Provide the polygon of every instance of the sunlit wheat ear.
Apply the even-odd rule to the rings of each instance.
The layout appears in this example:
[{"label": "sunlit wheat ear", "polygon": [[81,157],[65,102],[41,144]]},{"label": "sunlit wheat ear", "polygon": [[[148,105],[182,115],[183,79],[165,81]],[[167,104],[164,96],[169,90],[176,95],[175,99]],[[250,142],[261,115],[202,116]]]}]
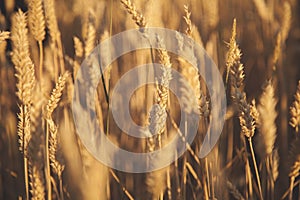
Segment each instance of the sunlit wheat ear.
[{"label": "sunlit wheat ear", "polygon": [[87,26],[84,26],[87,28],[84,40],[84,49],[85,57],[88,57],[94,48],[95,47],[96,33],[95,22],[95,18],[94,14],[90,9],[88,16]]},{"label": "sunlit wheat ear", "polygon": [[127,12],[131,15],[133,20],[134,20],[138,27],[143,28],[147,26],[147,23],[144,16],[138,11],[137,12],[136,6],[130,1],[132,0],[121,0],[122,5],[124,6]]},{"label": "sunlit wheat ear", "polygon": [[32,101],[31,98],[31,94],[35,84],[34,66],[30,58],[29,49],[28,35],[27,22],[26,16],[21,10],[17,10],[19,11],[13,16],[12,23],[12,38],[11,36],[13,50],[12,55],[12,61],[15,67],[17,82],[17,95],[21,103],[20,108],[20,113],[18,116],[19,120],[18,125],[18,133],[19,137],[20,149],[23,154],[24,168],[24,180],[25,184],[26,198],[29,199],[29,192],[28,169],[28,145],[31,138],[30,125],[30,117],[31,105]]},{"label": "sunlit wheat ear", "polygon": [[30,118],[31,96],[32,90],[35,82],[34,71],[34,67],[30,59],[28,41],[28,30],[26,24],[26,16],[20,9],[17,14],[13,17],[12,30],[12,43],[13,47],[12,60],[15,66],[16,72],[15,76],[17,77],[17,95],[21,103],[20,109],[20,113],[18,116],[19,120],[18,128],[18,132],[20,139],[20,147],[25,156],[27,156],[27,149],[29,141],[31,136],[30,131]]},{"label": "sunlit wheat ear", "polygon": [[193,31],[193,26],[190,18],[191,16],[191,12],[189,11],[189,7],[186,5],[184,5],[184,9],[185,13],[184,19],[187,25],[187,27],[185,33],[189,36],[191,36]]},{"label": "sunlit wheat ear", "polygon": [[227,82],[230,74],[231,85],[232,83],[233,87],[239,88],[242,86],[244,79],[245,76],[244,71],[244,67],[242,63],[240,62],[242,53],[238,46],[236,42],[236,19],[234,19],[232,31],[232,36],[228,45],[229,47],[229,49],[227,53],[226,63],[227,71],[226,80]]},{"label": "sunlit wheat ear", "polygon": [[167,103],[169,96],[169,84],[172,78],[172,71],[171,69],[172,65],[170,59],[170,57],[165,49],[165,47],[162,39],[158,36],[157,35],[157,40],[160,48],[158,49],[157,50],[158,55],[160,64],[162,65],[161,70],[162,68],[162,75],[160,78],[160,84],[158,87],[157,92],[157,96],[156,103],[160,105],[162,107],[160,108],[166,109],[167,107]]},{"label": "sunlit wheat ear", "polygon": [[290,108],[290,116],[291,114],[290,124],[295,130],[297,132],[299,131],[300,121],[300,80],[298,83],[297,90],[294,97],[294,101],[291,107]]},{"label": "sunlit wheat ear", "polygon": [[48,27],[50,36],[53,42],[55,42],[60,35],[60,32],[58,28],[57,20],[55,11],[55,7],[54,0],[44,0],[45,13],[47,26]]},{"label": "sunlit wheat ear", "polygon": [[240,125],[242,129],[242,133],[248,138],[252,138],[254,136],[255,126],[255,120],[253,114],[253,113],[257,113],[252,109],[255,107],[251,107],[246,101],[246,94],[243,92],[237,91],[236,93],[239,107],[239,113]]},{"label": "sunlit wheat ear", "polygon": [[10,32],[8,31],[0,31],[0,44],[4,41],[10,37]]},{"label": "sunlit wheat ear", "polygon": [[75,53],[76,57],[80,58],[82,57],[84,52],[83,45],[81,41],[78,37],[73,37],[74,45]]},{"label": "sunlit wheat ear", "polygon": [[258,126],[260,134],[259,135],[257,142],[258,153],[260,154],[261,158],[263,158],[268,155],[271,155],[274,148],[275,138],[276,140],[276,130],[277,132],[276,124],[276,120],[277,114],[276,110],[277,100],[275,96],[275,93],[274,88],[271,82],[269,80],[263,90],[263,92],[260,98],[258,107],[257,107],[259,114]]},{"label": "sunlit wheat ear", "polygon": [[42,2],[42,0],[26,0],[28,5],[29,10],[28,13],[28,22],[30,30],[36,41],[43,41],[45,37],[45,20]]},{"label": "sunlit wheat ear", "polygon": [[51,116],[54,110],[58,105],[58,103],[61,97],[63,89],[64,89],[65,85],[66,82],[70,75],[71,74],[67,71],[61,76],[59,78],[54,89],[53,90],[46,106],[46,110],[45,117],[47,119],[51,119]]},{"label": "sunlit wheat ear", "polygon": [[44,200],[45,198],[45,192],[43,172],[42,165],[30,162],[29,163],[29,174],[31,190],[30,191],[32,197],[30,198],[33,200]]},{"label": "sunlit wheat ear", "polygon": [[30,105],[30,95],[33,88],[35,84],[34,69],[33,63],[30,58],[29,48],[28,35],[27,22],[26,15],[19,9],[13,18],[12,29],[12,37],[11,35],[13,49],[12,54],[12,61],[15,66],[16,72],[16,76],[18,80],[17,87],[17,95],[22,103],[22,104],[26,105]]},{"label": "sunlit wheat ear", "polygon": [[198,43],[199,43],[200,46],[204,46],[203,45],[202,39],[200,33],[195,25],[192,23],[191,18],[191,14],[192,14],[187,5],[184,5],[185,16],[183,16],[185,22],[187,26],[187,27],[185,31],[185,35],[186,34],[192,38]]}]

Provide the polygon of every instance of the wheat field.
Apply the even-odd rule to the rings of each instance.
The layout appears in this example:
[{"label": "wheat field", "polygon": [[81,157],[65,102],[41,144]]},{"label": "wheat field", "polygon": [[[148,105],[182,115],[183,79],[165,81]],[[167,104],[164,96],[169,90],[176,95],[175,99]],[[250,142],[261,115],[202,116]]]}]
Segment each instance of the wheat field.
[{"label": "wheat field", "polygon": [[[187,200],[276,199],[300,200],[300,26],[300,3],[296,0],[206,0],[7,0],[0,0],[0,159],[0,199],[7,200],[20,199],[49,200]],[[198,156],[204,139],[212,121],[212,95],[201,74],[186,59],[164,49],[164,37],[158,40],[162,47],[136,50],[121,56],[112,62],[98,81],[96,73],[91,68],[87,70],[91,82],[97,85],[94,105],[86,101],[86,107],[93,106],[98,125],[113,144],[130,152],[141,153],[151,153],[162,149],[177,135],[187,149],[181,157],[172,151],[174,162],[157,170],[141,173],[126,172],[106,165],[98,160],[87,148],[78,133],[78,125],[93,134],[92,124],[75,124],[72,103],[77,78],[81,76],[84,61],[89,59],[95,47],[116,34],[135,28],[141,33],[149,27],[161,27],[182,33],[201,46],[218,68],[225,88],[227,106],[224,125],[217,143],[209,154],[202,158]],[[160,80],[162,84],[154,83],[137,88],[131,96],[129,104],[130,116],[137,125],[149,127],[148,137],[141,139],[129,135],[119,127],[114,118],[110,99],[119,79],[133,68],[147,63],[160,63],[162,73],[140,73],[138,78]],[[192,128],[185,125],[183,132],[178,125],[182,117],[186,125],[190,115],[199,117],[195,139],[189,144],[186,138]],[[171,70],[177,70],[183,78],[178,80],[181,100],[168,88],[173,79]],[[151,157],[147,158],[151,166],[159,166],[167,159],[163,156]],[[139,165],[139,163],[128,163],[125,157],[116,161],[122,165]],[[112,48],[115,53],[126,43],[120,43]],[[175,42],[179,49],[183,41],[178,37]],[[108,51],[103,56],[109,58],[112,53]]]}]

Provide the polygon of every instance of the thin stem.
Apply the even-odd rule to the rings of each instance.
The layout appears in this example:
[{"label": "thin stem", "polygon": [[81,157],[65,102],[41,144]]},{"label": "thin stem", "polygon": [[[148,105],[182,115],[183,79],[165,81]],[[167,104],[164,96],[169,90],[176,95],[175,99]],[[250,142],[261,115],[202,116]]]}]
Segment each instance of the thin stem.
[{"label": "thin stem", "polygon": [[[186,200],[186,186],[187,172],[186,165],[187,159],[187,155],[185,152],[183,159],[183,173],[182,177],[183,175],[182,182],[182,199],[185,200]],[[187,134],[187,117],[188,116],[184,115],[185,119],[184,126],[184,131],[185,131],[184,135],[186,138]]]},{"label": "thin stem", "polygon": [[61,175],[60,174],[58,178],[59,178],[60,195],[61,199],[62,200],[64,200],[63,188],[63,184]]},{"label": "thin stem", "polygon": [[39,74],[40,86],[41,88],[42,82],[43,66],[43,45],[42,41],[38,41],[39,49],[39,59],[40,57],[39,66]]},{"label": "thin stem", "polygon": [[[23,128],[23,141],[24,139],[23,144],[23,153],[24,169],[24,178],[25,186],[26,196],[26,200],[29,200],[29,190],[28,173],[28,163],[27,156],[28,154],[27,149],[27,145],[28,145],[26,141],[25,140],[26,136],[25,138],[25,132]],[[28,112],[27,110],[27,106],[25,105],[23,105],[23,109],[24,113]],[[21,126],[25,127],[26,120],[24,117],[23,122],[24,124]]]},{"label": "thin stem", "polygon": [[259,174],[256,161],[253,148],[252,142],[252,138],[250,136],[248,139],[250,147],[251,154],[255,170],[256,177],[259,191],[260,195],[260,199],[262,200],[263,199],[261,186]]},{"label": "thin stem", "polygon": [[205,167],[206,175],[207,187],[209,199],[211,197],[210,184],[210,179],[208,165],[208,161],[206,156],[205,161]]},{"label": "thin stem", "polygon": [[26,200],[29,200],[29,191],[28,176],[28,163],[26,155],[24,153],[24,172],[25,184],[26,196]]},{"label": "thin stem", "polygon": [[290,187],[289,191],[290,189],[289,196],[289,200],[292,200],[293,198],[292,199],[293,195],[294,182],[295,178],[293,175],[290,179]]},{"label": "thin stem", "polygon": [[50,167],[49,150],[49,126],[47,122],[46,123],[46,145],[45,143],[46,147],[45,149],[46,153],[45,152],[46,156],[46,168],[45,166],[46,173],[45,171],[46,175],[46,180],[47,190],[47,194],[48,200],[51,200],[51,182]]}]

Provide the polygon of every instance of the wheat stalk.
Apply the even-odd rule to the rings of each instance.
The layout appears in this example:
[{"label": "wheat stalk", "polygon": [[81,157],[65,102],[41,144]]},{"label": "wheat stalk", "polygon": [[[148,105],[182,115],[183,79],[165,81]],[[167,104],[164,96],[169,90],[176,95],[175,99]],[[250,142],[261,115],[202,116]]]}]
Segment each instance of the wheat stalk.
[{"label": "wheat stalk", "polygon": [[[67,70],[62,76],[60,76],[57,82],[55,87],[52,91],[50,98],[46,106],[45,117],[44,117],[48,122],[52,120],[51,116],[54,110],[57,106],[62,94],[62,92],[65,86],[65,84],[70,74]],[[52,137],[52,140],[55,134],[55,129],[49,125],[52,125],[48,123],[46,123],[46,139],[45,143],[46,159],[46,170],[47,190],[47,195],[48,199],[51,198],[51,188],[50,161],[50,150],[52,151],[52,157],[53,155],[53,149],[49,148],[49,143],[50,137],[49,138],[50,133]],[[59,172],[59,170],[63,171],[63,168],[58,168],[57,172]],[[63,198],[62,189],[61,191],[61,195]],[[52,142],[53,144],[53,139]]]},{"label": "wheat stalk", "polygon": [[229,50],[228,50],[226,63],[227,67],[227,76],[230,75],[231,84],[233,88],[233,92],[232,96],[235,102],[238,106],[239,112],[239,119],[242,132],[248,139],[251,154],[255,170],[256,177],[259,191],[260,199],[263,199],[261,186],[260,179],[253,147],[252,140],[253,135],[254,137],[255,127],[255,119],[257,119],[258,113],[257,108],[256,110],[255,102],[252,103],[252,105],[248,104],[246,98],[246,94],[242,89],[244,77],[244,69],[243,65],[240,61],[241,57],[241,51],[236,43],[236,19],[234,19],[232,31],[232,36],[229,45]]},{"label": "wheat stalk", "polygon": [[16,76],[18,80],[17,85],[17,95],[21,103],[20,109],[20,113],[18,116],[19,120],[18,127],[18,133],[19,137],[20,149],[23,154],[24,166],[25,185],[26,195],[26,199],[29,199],[28,169],[28,145],[31,137],[30,128],[30,118],[31,96],[32,90],[34,86],[35,82],[34,71],[34,67],[30,58],[29,49],[27,22],[26,16],[21,10],[17,10],[19,11],[14,15],[12,23],[12,43],[13,47],[12,58],[12,62],[14,63],[16,71]]}]

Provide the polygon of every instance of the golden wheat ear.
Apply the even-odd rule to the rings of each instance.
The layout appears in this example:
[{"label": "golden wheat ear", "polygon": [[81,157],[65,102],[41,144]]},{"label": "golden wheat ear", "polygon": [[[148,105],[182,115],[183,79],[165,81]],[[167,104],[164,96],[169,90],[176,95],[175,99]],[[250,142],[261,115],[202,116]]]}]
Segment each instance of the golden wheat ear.
[{"label": "golden wheat ear", "polygon": [[298,134],[300,123],[300,80],[298,83],[297,90],[295,94],[294,99],[295,99],[291,107],[290,108],[290,116],[291,114],[290,124],[295,130]]},{"label": "golden wheat ear", "polygon": [[147,26],[147,23],[145,18],[141,13],[137,11],[136,6],[130,1],[132,0],[121,0],[122,5],[123,5],[126,10],[132,17],[132,18],[138,26],[138,27],[143,28]]}]

